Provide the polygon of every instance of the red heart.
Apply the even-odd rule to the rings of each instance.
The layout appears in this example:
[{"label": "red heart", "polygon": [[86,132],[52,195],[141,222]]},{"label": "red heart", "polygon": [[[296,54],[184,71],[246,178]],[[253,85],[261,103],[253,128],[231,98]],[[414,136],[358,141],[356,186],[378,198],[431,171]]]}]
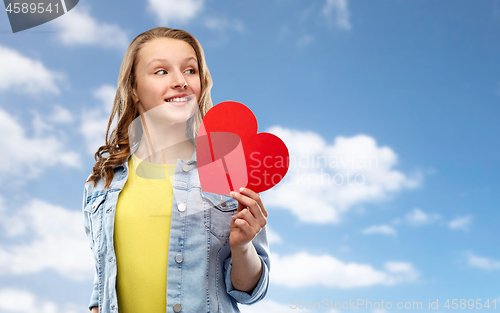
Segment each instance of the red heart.
[{"label": "red heart", "polygon": [[233,190],[238,191],[240,187],[246,187],[258,193],[270,189],[281,181],[287,172],[289,165],[289,156],[287,147],[281,139],[272,134],[264,132],[257,134],[257,121],[252,111],[243,104],[232,101],[225,101],[211,108],[204,117],[198,132],[196,149],[198,170],[202,191],[227,195]]}]

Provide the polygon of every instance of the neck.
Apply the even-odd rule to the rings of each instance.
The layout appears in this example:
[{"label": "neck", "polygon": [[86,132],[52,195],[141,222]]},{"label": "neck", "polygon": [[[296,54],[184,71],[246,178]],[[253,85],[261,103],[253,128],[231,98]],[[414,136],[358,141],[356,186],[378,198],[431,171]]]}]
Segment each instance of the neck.
[{"label": "neck", "polygon": [[146,114],[142,114],[141,119],[143,127],[143,133],[140,144],[136,152],[136,156],[151,163],[162,164],[176,164],[178,157],[188,162],[194,151],[194,145],[186,134],[186,130],[187,122],[181,123],[169,123],[161,122],[151,118]]}]

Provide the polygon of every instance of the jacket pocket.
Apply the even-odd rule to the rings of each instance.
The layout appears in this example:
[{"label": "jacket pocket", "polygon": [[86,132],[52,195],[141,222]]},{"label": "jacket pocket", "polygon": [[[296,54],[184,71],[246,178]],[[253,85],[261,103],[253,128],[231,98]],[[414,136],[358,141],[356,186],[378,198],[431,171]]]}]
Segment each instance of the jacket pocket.
[{"label": "jacket pocket", "polygon": [[88,220],[92,242],[91,242],[93,247],[100,234],[100,230],[101,220],[102,214],[99,214],[100,210],[99,210],[102,206],[106,198],[107,192],[98,191],[100,192],[92,194],[87,197],[87,202],[84,208],[85,214],[88,218]]},{"label": "jacket pocket", "polygon": [[205,208],[209,217],[210,225],[210,230],[213,235],[219,238],[229,237],[230,232],[231,218],[235,213],[238,205],[238,201],[229,196],[205,192],[202,191],[202,195]]}]

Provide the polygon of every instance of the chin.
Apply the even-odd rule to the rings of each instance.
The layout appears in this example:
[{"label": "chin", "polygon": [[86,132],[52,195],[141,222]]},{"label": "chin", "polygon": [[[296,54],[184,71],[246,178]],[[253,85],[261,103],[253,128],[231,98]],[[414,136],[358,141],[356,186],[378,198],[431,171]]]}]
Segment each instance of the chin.
[{"label": "chin", "polygon": [[186,114],[185,115],[179,116],[178,115],[174,116],[169,116],[164,118],[165,121],[169,123],[178,124],[183,124],[187,123],[187,122],[191,116],[190,116]]}]

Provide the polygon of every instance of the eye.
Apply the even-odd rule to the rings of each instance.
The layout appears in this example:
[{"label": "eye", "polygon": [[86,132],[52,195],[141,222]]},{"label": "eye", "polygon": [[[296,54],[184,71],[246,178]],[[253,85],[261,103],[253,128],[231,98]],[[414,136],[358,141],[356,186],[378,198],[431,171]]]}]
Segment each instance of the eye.
[{"label": "eye", "polygon": [[167,71],[165,70],[160,70],[154,73],[157,74],[161,72],[165,72],[166,75],[167,73]]},{"label": "eye", "polygon": [[194,69],[189,69],[185,71],[190,73],[188,74],[195,74],[196,72],[196,70]]}]

